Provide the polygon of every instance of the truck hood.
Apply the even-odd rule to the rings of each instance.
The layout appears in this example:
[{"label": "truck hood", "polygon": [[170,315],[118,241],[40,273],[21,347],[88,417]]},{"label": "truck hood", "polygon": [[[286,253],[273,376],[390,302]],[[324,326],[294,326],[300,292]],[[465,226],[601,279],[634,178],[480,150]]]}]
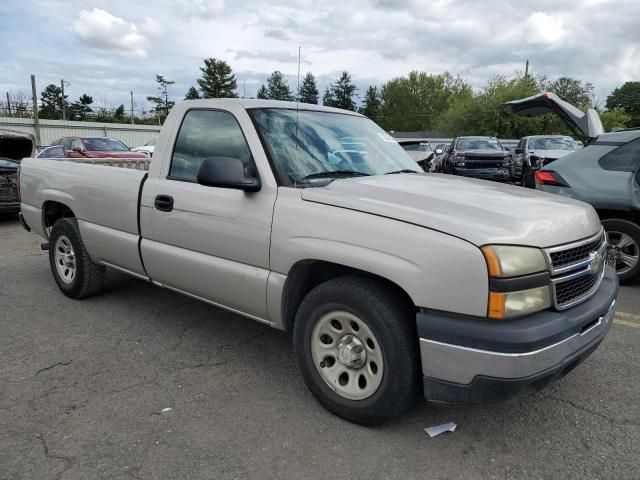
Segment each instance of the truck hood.
[{"label": "truck hood", "polygon": [[457,154],[468,156],[487,157],[505,157],[512,154],[511,152],[498,150],[457,150],[456,153]]},{"label": "truck hood", "polygon": [[525,245],[543,248],[570,242],[596,234],[601,228],[598,217],[592,207],[585,203],[538,191],[486,181],[439,174],[398,174],[335,180],[327,186],[303,189],[301,195],[303,200],[382,216],[440,231],[466,240],[478,246],[491,243]]},{"label": "truck hood", "polygon": [[539,157],[546,158],[558,159],[563,157],[571,153],[575,152],[575,150],[529,150],[532,154]]}]

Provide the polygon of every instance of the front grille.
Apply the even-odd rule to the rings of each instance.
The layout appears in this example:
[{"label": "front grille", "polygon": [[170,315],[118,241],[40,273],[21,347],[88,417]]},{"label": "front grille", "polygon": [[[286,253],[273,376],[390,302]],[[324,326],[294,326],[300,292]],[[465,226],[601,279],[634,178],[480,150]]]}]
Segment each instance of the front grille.
[{"label": "front grille", "polygon": [[601,277],[601,271],[594,273],[586,274],[577,278],[555,283],[555,298],[557,306],[561,308],[573,303],[588,295],[598,284]]},{"label": "front grille", "polygon": [[565,267],[585,261],[589,259],[590,254],[598,249],[603,241],[602,233],[598,238],[588,243],[564,250],[554,251],[549,254],[552,264],[554,270]]}]

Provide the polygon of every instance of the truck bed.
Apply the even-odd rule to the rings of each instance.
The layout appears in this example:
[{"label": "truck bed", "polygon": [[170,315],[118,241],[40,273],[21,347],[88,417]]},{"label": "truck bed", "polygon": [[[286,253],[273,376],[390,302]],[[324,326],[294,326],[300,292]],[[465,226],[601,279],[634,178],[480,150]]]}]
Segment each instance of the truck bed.
[{"label": "truck bed", "polygon": [[138,253],[138,202],[140,187],[149,165],[149,159],[52,159],[24,158],[21,167],[22,197],[22,213],[28,225],[37,233],[47,237],[43,220],[43,210],[46,202],[58,202],[70,208],[76,217],[87,248],[95,259],[111,264],[120,265],[131,272],[141,274],[143,270]]}]

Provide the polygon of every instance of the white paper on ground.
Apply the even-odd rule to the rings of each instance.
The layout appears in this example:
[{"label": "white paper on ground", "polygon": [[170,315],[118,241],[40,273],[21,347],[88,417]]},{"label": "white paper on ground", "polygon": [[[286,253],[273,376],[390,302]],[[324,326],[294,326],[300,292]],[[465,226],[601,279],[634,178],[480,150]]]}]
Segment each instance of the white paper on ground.
[{"label": "white paper on ground", "polygon": [[425,428],[424,430],[430,437],[434,437],[442,433],[447,432],[454,432],[457,426],[457,424],[453,422],[449,422],[444,424],[436,426]]}]

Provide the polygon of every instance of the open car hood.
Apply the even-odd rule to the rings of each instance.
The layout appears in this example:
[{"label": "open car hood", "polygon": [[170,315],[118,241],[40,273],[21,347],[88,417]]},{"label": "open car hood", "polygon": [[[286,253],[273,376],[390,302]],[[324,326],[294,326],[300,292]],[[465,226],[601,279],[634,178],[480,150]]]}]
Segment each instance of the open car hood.
[{"label": "open car hood", "polygon": [[33,156],[35,151],[35,139],[32,134],[4,129],[0,129],[0,158],[8,159],[20,162],[22,158]]},{"label": "open car hood", "polygon": [[585,143],[590,141],[605,132],[599,114],[593,109],[589,109],[584,112],[552,93],[546,92],[522,99],[506,102],[504,105],[508,107],[512,113],[527,117],[532,117],[552,113],[557,114],[571,130],[578,137]]}]

